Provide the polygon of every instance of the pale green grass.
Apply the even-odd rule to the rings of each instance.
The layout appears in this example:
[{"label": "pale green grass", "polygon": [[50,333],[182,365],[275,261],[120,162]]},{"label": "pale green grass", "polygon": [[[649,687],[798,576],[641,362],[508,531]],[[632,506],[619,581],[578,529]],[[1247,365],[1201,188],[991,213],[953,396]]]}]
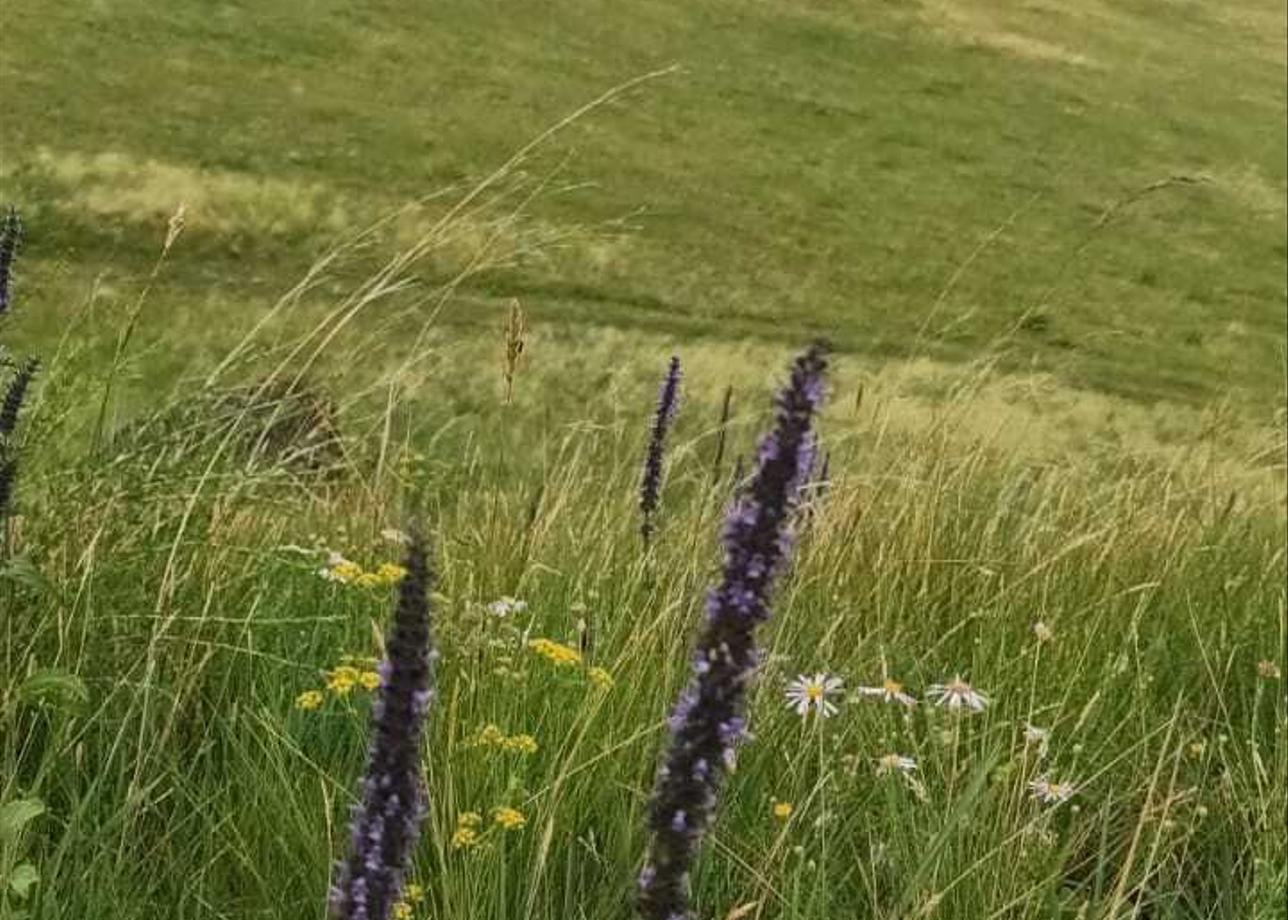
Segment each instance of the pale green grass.
[{"label": "pale green grass", "polygon": [[[1287,272],[1284,6],[1276,0],[1237,0],[1217,5],[1160,0],[1043,2],[714,2],[557,3],[513,9],[449,0],[413,12],[384,0],[246,3],[9,0],[0,70],[7,102],[0,198],[25,210],[33,232],[22,282],[33,306],[14,334],[43,352],[73,319],[93,286],[105,315],[150,267],[165,218],[186,199],[190,231],[173,259],[143,339],[158,352],[137,384],[146,393],[171,385],[177,371],[228,349],[228,331],[254,319],[341,233],[420,196],[442,194],[420,212],[431,220],[521,145],[607,89],[644,73],[678,67],[596,110],[533,151],[507,190],[509,259],[463,282],[475,300],[495,308],[512,295],[551,324],[771,342],[823,332],[848,353],[968,362],[1010,329],[1016,332],[1002,363],[1083,389],[1195,405],[1226,398],[1261,422],[1282,402],[1284,277]],[[414,272],[416,289],[432,288],[459,268],[462,250],[450,244]],[[375,242],[355,257],[351,277],[364,277],[387,251]],[[478,311],[449,310],[454,326],[478,329]],[[332,290],[302,302],[316,319]],[[458,225],[463,236],[485,229],[482,215]]]}]

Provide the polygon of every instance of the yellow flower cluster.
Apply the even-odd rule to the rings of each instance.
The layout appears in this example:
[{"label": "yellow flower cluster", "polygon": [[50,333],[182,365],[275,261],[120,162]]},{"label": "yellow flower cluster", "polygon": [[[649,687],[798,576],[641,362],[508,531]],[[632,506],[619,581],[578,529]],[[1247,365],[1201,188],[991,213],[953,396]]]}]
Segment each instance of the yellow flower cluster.
[{"label": "yellow flower cluster", "polygon": [[450,840],[450,845],[454,850],[465,849],[470,849],[478,845],[482,839],[479,829],[482,823],[482,817],[478,812],[468,811],[458,814],[456,828]]},{"label": "yellow flower cluster", "polygon": [[527,819],[519,810],[504,806],[493,809],[493,818],[495,824],[508,831],[518,830],[526,825]]},{"label": "yellow flower cluster", "polygon": [[[455,850],[465,850],[477,848],[484,844],[483,816],[477,811],[466,811],[458,815],[455,830],[450,841],[451,848]],[[507,806],[499,806],[492,809],[493,824],[504,831],[518,831],[527,825],[527,818],[520,810]]]},{"label": "yellow flower cluster", "polygon": [[324,579],[358,587],[378,587],[396,584],[406,573],[406,569],[402,566],[392,562],[381,563],[375,571],[366,571],[357,563],[339,556],[334,556],[318,573]]},{"label": "yellow flower cluster", "polygon": [[538,749],[538,743],[532,735],[524,733],[512,735],[506,735],[497,725],[489,723],[482,728],[466,745],[470,747],[489,747],[525,755],[534,754]]},{"label": "yellow flower cluster", "polygon": [[[527,645],[531,651],[547,660],[558,668],[576,667],[583,664],[582,655],[574,648],[547,638],[536,638],[528,641]],[[608,670],[599,666],[593,666],[584,670],[584,677],[595,689],[608,690],[614,686],[614,679]]]},{"label": "yellow flower cluster", "polygon": [[413,915],[413,907],[423,901],[425,893],[423,886],[414,883],[408,885],[404,890],[402,898],[393,905],[392,916],[395,920],[409,920]]},{"label": "yellow flower cluster", "polygon": [[295,701],[296,708],[307,711],[315,710],[321,707],[325,699],[324,695],[320,691],[314,690],[309,690],[303,692],[298,695]]},{"label": "yellow flower cluster", "polygon": [[546,638],[537,638],[528,641],[528,648],[557,666],[561,667],[579,665],[583,659],[578,650]]},{"label": "yellow flower cluster", "polygon": [[587,678],[593,686],[601,690],[610,690],[614,685],[614,680],[609,671],[602,667],[595,666],[590,668],[587,672]]},{"label": "yellow flower cluster", "polygon": [[[346,696],[356,688],[371,692],[376,690],[380,684],[380,677],[377,671],[369,667],[360,668],[344,663],[327,672],[325,690],[337,696]],[[324,703],[326,698],[321,690],[314,689],[302,692],[295,698],[295,708],[308,711],[318,710]]]},{"label": "yellow flower cluster", "polygon": [[340,665],[328,673],[326,688],[333,693],[341,696],[346,695],[356,686],[368,691],[373,691],[379,687],[380,681],[379,674],[373,670],[361,670],[349,665]]}]

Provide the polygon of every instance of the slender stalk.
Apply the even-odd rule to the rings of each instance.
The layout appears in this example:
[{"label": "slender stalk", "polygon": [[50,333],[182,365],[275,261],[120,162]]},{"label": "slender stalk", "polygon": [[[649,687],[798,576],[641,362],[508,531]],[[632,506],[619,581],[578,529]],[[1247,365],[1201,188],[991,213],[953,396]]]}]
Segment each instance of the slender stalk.
[{"label": "slender stalk", "polygon": [[720,478],[720,474],[726,447],[727,425],[730,415],[733,389],[732,385],[728,385],[725,391],[720,418],[717,430],[717,441],[712,471],[713,481],[718,482]]}]

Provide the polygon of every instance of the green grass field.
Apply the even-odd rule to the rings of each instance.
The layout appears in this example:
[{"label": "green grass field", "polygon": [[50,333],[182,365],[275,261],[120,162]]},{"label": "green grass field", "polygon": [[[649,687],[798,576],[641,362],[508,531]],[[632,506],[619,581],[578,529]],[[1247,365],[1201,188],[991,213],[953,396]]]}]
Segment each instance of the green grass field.
[{"label": "green grass field", "polygon": [[[776,592],[744,745],[692,881],[700,920],[1283,920],[1288,868],[1288,745],[1284,383],[1288,248],[1285,8],[1263,0],[1013,3],[497,4],[10,2],[0,43],[0,204],[14,203],[28,226],[0,339],[6,353],[43,362],[0,461],[19,464],[0,560],[0,920],[321,918],[366,753],[371,694],[360,682],[382,651],[392,589],[320,577],[333,551],[372,572],[402,552],[383,532],[423,515],[431,538],[441,667],[423,755],[430,803],[402,920],[626,920],[646,844],[644,813],[707,590],[719,575],[721,521],[793,353],[817,335],[835,346],[822,429],[828,488],[810,488],[795,555]],[[657,386],[672,352],[684,361],[682,405],[669,447],[656,545],[641,548],[635,495]],[[788,680],[819,671],[845,679],[835,718],[801,719],[783,701]],[[960,673],[991,699],[983,713],[954,716],[923,693]],[[528,320],[510,401],[503,399],[504,323],[516,301]],[[889,676],[920,699],[911,710],[857,693]],[[582,649],[575,664],[558,666],[529,645],[535,637]],[[1067,802],[1038,802],[1031,785],[1041,778],[1073,784]],[[915,759],[912,775],[881,768],[891,753]],[[487,606],[508,595],[527,607],[499,618]]]}]

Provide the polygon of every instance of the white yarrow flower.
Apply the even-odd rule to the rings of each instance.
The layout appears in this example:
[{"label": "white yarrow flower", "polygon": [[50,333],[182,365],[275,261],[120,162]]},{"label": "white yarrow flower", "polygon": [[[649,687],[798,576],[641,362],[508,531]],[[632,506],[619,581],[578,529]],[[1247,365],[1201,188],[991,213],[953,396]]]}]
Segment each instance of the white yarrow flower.
[{"label": "white yarrow flower", "polygon": [[804,718],[812,711],[824,718],[834,715],[839,710],[827,697],[841,691],[843,687],[842,679],[824,673],[817,673],[810,677],[800,674],[796,680],[789,683],[785,691],[788,707],[793,709]]},{"label": "white yarrow flower", "polygon": [[974,689],[959,676],[955,676],[952,680],[945,684],[936,684],[927,689],[926,695],[934,700],[939,705],[952,710],[967,708],[975,712],[983,711],[989,703],[989,698]]}]

